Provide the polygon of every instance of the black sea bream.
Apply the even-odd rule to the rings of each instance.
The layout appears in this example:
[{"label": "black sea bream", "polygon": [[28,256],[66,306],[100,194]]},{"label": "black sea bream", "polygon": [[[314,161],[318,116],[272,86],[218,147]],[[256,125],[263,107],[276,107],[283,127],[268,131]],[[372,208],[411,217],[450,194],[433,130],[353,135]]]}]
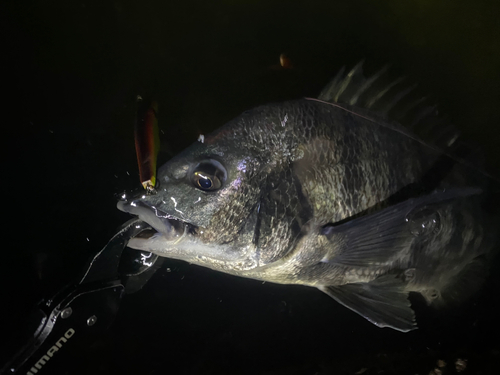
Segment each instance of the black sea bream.
[{"label": "black sea bream", "polygon": [[[342,70],[317,99],[304,99],[262,106],[246,112],[197,142],[159,168],[156,194],[126,199],[118,203],[119,209],[137,216],[157,231],[152,237],[131,239],[128,246],[235,275],[284,284],[298,284],[316,287],[378,326],[407,331],[416,328],[415,317],[408,298],[410,292],[420,293],[428,303],[437,306],[463,298],[479,285],[492,243],[487,225],[492,224],[479,207],[485,193],[476,180],[467,176],[475,170],[453,155],[458,134],[449,127],[436,125],[435,109],[418,100],[412,103],[404,97],[410,90],[397,91],[401,84],[399,80],[383,85],[384,69],[366,80],[359,64],[346,75]],[[425,141],[415,134],[423,128],[429,136]]]}]

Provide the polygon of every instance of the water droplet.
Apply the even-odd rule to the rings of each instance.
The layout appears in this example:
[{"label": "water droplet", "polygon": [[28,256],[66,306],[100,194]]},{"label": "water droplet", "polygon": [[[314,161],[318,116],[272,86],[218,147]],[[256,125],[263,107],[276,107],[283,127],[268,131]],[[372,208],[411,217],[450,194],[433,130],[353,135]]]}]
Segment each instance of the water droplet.
[{"label": "water droplet", "polygon": [[415,236],[420,236],[439,233],[440,225],[440,218],[439,213],[435,210],[430,208],[424,207],[425,208],[418,209],[408,214],[406,220],[409,224],[409,228],[411,233]]},{"label": "water droplet", "polygon": [[416,269],[414,268],[409,268],[404,271],[405,281],[409,281],[415,278]]},{"label": "water droplet", "polygon": [[439,296],[439,292],[435,289],[431,289],[430,292],[430,298],[435,299]]},{"label": "water droplet", "polygon": [[92,316],[87,319],[87,324],[88,326],[92,326],[96,323],[97,319],[98,318],[94,315]]}]

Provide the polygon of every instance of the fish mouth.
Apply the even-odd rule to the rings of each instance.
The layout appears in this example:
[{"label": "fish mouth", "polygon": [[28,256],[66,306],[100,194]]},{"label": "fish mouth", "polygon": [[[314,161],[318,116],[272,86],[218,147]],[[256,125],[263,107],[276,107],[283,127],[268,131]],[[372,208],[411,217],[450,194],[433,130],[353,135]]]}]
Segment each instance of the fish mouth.
[{"label": "fish mouth", "polygon": [[117,208],[122,211],[138,216],[138,218],[151,226],[155,231],[148,231],[141,236],[143,238],[149,236],[151,237],[161,235],[165,240],[179,242],[189,233],[195,235],[197,227],[170,215],[162,211],[156,207],[139,200],[132,201],[119,201],[117,204]]}]

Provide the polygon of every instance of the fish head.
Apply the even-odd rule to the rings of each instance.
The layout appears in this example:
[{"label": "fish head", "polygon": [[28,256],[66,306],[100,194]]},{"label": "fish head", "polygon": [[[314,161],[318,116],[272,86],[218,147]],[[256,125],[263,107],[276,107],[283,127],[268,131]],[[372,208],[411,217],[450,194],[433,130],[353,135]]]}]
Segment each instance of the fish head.
[{"label": "fish head", "polygon": [[131,198],[124,197],[118,204],[118,209],[137,216],[152,227],[156,233],[148,237],[141,236],[130,240],[128,246],[135,249],[149,251],[158,255],[182,260],[220,270],[244,268],[251,268],[255,266],[255,247],[253,242],[257,218],[260,184],[259,174],[262,168],[262,162],[254,149],[245,146],[247,142],[235,142],[233,133],[225,128],[215,134],[205,137],[204,142],[196,142],[161,167],[158,172],[156,194],[148,195],[144,193]]}]

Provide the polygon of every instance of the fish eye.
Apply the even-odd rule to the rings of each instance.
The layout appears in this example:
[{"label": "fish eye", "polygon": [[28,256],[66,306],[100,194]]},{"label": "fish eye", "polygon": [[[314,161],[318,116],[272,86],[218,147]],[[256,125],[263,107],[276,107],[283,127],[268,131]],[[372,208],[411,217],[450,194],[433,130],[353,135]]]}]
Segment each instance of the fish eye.
[{"label": "fish eye", "polygon": [[197,165],[192,175],[193,183],[195,187],[204,191],[212,191],[220,189],[226,177],[226,172],[222,165],[218,162],[210,159]]}]

